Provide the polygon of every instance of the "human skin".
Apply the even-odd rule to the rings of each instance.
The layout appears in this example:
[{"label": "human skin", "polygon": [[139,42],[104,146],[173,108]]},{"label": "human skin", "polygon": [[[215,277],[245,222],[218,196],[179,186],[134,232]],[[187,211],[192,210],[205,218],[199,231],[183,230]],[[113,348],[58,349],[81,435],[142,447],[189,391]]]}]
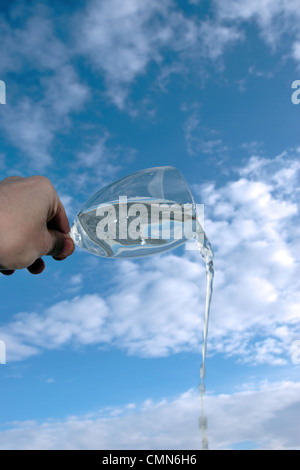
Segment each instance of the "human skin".
[{"label": "human skin", "polygon": [[70,230],[69,222],[63,205],[54,187],[48,178],[41,176],[33,176],[29,177],[9,177],[0,182],[0,272],[5,275],[11,275],[17,270],[26,269],[33,274],[41,274],[45,268],[44,256],[51,256],[56,260],[64,260],[74,252],[75,246],[73,241],[68,234]]}]

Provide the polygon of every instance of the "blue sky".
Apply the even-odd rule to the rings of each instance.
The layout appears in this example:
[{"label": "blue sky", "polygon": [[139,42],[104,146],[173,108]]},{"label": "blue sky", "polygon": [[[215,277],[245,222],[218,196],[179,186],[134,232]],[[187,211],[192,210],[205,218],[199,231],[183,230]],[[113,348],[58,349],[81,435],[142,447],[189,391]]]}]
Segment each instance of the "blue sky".
[{"label": "blue sky", "polygon": [[[0,29],[0,79],[6,82],[6,104],[0,106],[0,176],[42,174],[50,178],[65,205],[70,223],[86,199],[111,181],[140,169],[173,164],[186,176],[197,203],[205,205],[205,228],[215,251],[216,276],[209,333],[205,409],[208,422],[208,437],[210,449],[299,449],[300,395],[299,365],[292,360],[295,341],[300,341],[299,250],[299,143],[300,106],[292,104],[292,83],[300,78],[300,17],[298,0],[284,2],[277,0],[163,0],[89,0],[75,3],[21,1],[1,2]],[[77,249],[72,257],[61,263],[46,258],[47,269],[37,278],[24,271],[1,279],[0,339],[6,343],[7,363],[0,366],[0,449],[201,449],[199,382],[205,290],[205,270],[197,252],[179,248],[171,252],[135,261],[101,259]]]}]

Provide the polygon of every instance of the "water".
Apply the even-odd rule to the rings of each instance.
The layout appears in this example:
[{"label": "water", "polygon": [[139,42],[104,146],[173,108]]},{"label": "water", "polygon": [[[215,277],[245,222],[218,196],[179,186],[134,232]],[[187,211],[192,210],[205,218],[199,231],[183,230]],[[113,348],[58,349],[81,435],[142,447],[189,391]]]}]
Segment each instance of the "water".
[{"label": "water", "polygon": [[206,393],[205,379],[206,373],[206,365],[207,343],[210,312],[213,289],[214,269],[214,254],[210,243],[197,218],[196,240],[198,244],[198,248],[201,256],[206,266],[206,296],[205,311],[203,333],[202,356],[202,363],[200,369],[200,377],[201,381],[199,387],[199,391],[201,403],[201,415],[199,419],[199,427],[202,433],[202,450],[208,450],[208,445],[207,430],[208,426],[207,419],[204,413],[204,396]]},{"label": "water", "polygon": [[205,310],[204,323],[203,334],[202,357],[202,364],[200,368],[200,374],[201,382],[200,387],[204,394],[205,392],[205,385],[204,381],[206,373],[205,362],[206,364],[207,344],[208,330],[210,314],[211,303],[213,290],[214,268],[214,256],[212,248],[210,243],[197,218],[197,223],[196,238],[200,254],[206,266],[206,299]]},{"label": "water", "polygon": [[202,362],[200,369],[200,378],[199,391],[201,403],[201,415],[199,419],[199,426],[202,433],[202,450],[208,450],[207,427],[207,419],[204,413],[203,401],[206,390],[205,384],[206,368],[207,342],[211,303],[213,290],[214,268],[214,254],[210,243],[201,225],[196,213],[195,207],[191,205],[180,205],[175,202],[150,198],[136,198],[123,201],[121,197],[118,201],[90,208],[77,216],[71,230],[71,236],[77,245],[90,252],[103,257],[120,258],[135,258],[165,251],[180,245],[184,243],[192,237],[196,238],[199,252],[206,266],[206,299],[203,331]]}]

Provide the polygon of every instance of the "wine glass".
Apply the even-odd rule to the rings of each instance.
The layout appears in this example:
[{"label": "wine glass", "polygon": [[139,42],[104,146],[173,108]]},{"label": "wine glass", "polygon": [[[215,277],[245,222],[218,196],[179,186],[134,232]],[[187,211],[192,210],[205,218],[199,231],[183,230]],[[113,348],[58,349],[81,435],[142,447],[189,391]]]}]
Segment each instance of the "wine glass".
[{"label": "wine glass", "polygon": [[197,221],[196,208],[192,194],[185,179],[178,169],[171,166],[163,166],[154,168],[145,169],[124,177],[103,188],[88,200],[76,216],[70,232],[71,237],[76,245],[89,252],[102,257],[113,258],[125,258],[144,257],[176,248],[195,236],[196,225]]}]

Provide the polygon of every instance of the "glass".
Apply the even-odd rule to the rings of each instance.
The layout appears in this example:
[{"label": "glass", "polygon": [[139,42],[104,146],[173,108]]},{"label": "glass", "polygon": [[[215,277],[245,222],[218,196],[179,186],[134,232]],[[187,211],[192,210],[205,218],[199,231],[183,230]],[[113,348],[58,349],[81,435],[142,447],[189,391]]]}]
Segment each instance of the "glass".
[{"label": "glass", "polygon": [[75,218],[70,234],[76,245],[89,252],[103,257],[114,258],[129,258],[147,256],[166,251],[179,246],[195,236],[197,215],[194,200],[186,180],[176,168],[168,166],[142,170],[125,177],[103,188],[87,201]]}]

